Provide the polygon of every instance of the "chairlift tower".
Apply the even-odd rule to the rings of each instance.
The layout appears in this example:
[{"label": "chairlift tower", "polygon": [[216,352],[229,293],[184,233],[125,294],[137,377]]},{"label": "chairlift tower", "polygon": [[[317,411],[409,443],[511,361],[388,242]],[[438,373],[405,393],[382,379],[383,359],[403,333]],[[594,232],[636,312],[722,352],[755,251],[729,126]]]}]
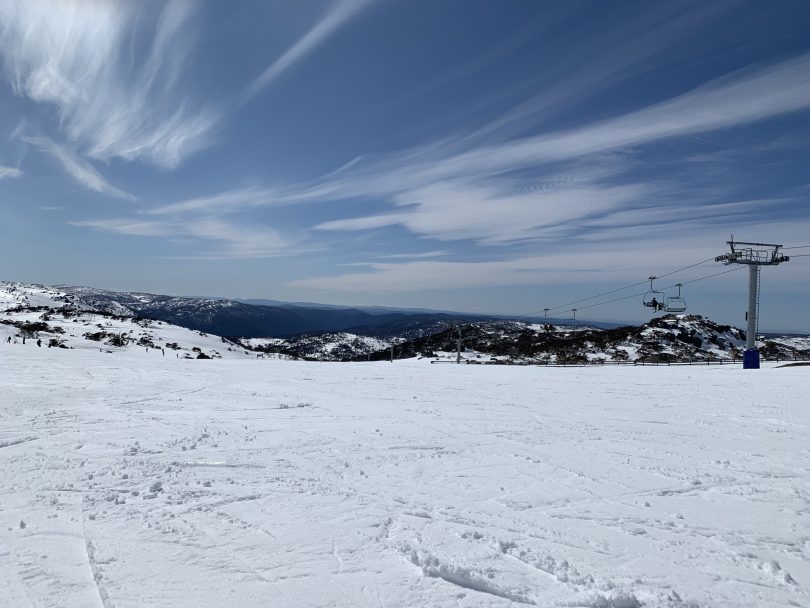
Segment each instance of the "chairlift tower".
[{"label": "chairlift tower", "polygon": [[722,262],[727,265],[734,264],[743,264],[749,266],[749,289],[747,319],[746,346],[743,359],[743,369],[758,369],[760,365],[760,357],[756,345],[756,336],[758,329],[759,312],[760,274],[762,266],[774,266],[789,261],[789,257],[780,252],[782,245],[775,244],[740,242],[735,242],[732,234],[732,240],[728,241],[731,251],[715,258],[716,262]]},{"label": "chairlift tower", "polygon": [[544,308],[544,319],[547,319],[548,317],[548,312],[552,309],[548,308]]},{"label": "chairlift tower", "polygon": [[577,308],[573,308],[571,309],[572,315],[571,320],[576,320],[576,314]]}]

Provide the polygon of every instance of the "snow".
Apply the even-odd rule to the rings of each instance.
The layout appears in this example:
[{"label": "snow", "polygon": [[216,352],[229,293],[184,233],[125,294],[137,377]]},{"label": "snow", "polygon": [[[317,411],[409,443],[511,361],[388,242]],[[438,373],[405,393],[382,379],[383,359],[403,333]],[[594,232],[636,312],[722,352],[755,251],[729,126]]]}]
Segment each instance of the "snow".
[{"label": "snow", "polygon": [[303,358],[327,361],[339,361],[352,356],[360,356],[388,349],[396,340],[383,340],[376,337],[359,335],[347,332],[326,332],[321,334],[311,335],[304,335],[288,338],[240,338],[238,342],[249,349],[271,351],[265,353],[265,356],[288,359]]},{"label": "snow", "polygon": [[[146,354],[142,348],[38,348],[29,340],[26,345],[0,343],[0,606],[116,608],[258,606],[663,606],[810,606],[810,452],[808,448],[807,367],[743,370],[735,366],[601,366],[562,368],[430,364],[427,360],[343,364],[237,358],[204,361]],[[155,326],[149,331],[177,333],[185,330]],[[208,345],[220,339],[189,332]]]},{"label": "snow", "polygon": [[[58,299],[65,295],[55,289],[28,285],[0,283],[0,338],[4,343],[9,337],[21,343],[22,335],[18,327],[7,323],[46,323],[49,329],[36,332],[36,337],[29,338],[29,344],[34,344],[39,337],[45,349],[51,339],[57,340],[70,349],[101,351],[108,353],[126,353],[128,357],[156,357],[195,358],[201,353],[214,358],[256,358],[255,354],[236,344],[215,336],[158,321],[140,320],[127,317],[116,317],[91,311],[77,312]],[[123,346],[115,346],[110,343],[111,336],[126,334],[127,344]],[[87,336],[101,333],[100,339],[95,340]],[[51,308],[43,311],[37,308],[44,306]]]},{"label": "snow", "polygon": [[[810,350],[810,336],[782,336],[784,337],[768,338],[767,340],[802,350]],[[762,340],[759,342],[763,342],[766,340]]]}]

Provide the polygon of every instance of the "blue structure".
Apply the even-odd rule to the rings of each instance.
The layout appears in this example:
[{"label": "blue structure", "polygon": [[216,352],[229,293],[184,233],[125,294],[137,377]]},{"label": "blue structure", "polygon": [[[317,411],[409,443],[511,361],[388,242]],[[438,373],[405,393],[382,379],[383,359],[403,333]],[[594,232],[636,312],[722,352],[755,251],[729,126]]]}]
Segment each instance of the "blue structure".
[{"label": "blue structure", "polygon": [[745,350],[743,356],[743,369],[760,369],[760,355],[758,350],[755,348],[749,350]]}]

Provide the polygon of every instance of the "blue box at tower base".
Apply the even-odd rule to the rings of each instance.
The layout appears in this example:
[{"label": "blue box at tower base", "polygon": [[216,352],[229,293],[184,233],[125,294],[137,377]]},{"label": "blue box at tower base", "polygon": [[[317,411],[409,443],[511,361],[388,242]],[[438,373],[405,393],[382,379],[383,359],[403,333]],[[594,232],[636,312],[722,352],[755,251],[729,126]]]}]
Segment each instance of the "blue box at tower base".
[{"label": "blue box at tower base", "polygon": [[745,351],[744,350],[743,361],[743,369],[760,369],[760,356],[758,350],[754,349],[750,349]]}]

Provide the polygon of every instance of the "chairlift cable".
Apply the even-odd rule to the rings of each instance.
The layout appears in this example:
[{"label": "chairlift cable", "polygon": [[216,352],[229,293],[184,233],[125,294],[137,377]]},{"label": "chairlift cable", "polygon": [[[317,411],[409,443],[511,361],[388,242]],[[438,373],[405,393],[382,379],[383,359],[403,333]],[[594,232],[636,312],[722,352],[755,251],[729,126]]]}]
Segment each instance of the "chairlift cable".
[{"label": "chairlift cable", "polygon": [[672,271],[668,273],[656,276],[657,279],[663,278],[683,271],[689,269],[690,269],[708,262],[716,260],[713,257],[691,265]]},{"label": "chairlift cable", "polygon": [[577,309],[579,310],[583,310],[604,305],[607,304],[625,300],[636,298],[643,296],[645,292],[640,292],[632,295],[614,299],[585,306]]},{"label": "chairlift cable", "polygon": [[[547,309],[549,312],[555,310],[559,309],[593,299],[628,289],[637,286],[644,285],[648,282],[646,280],[623,287],[615,289],[592,296],[575,301],[570,302],[559,306]],[[535,313],[528,313],[533,314],[541,312],[542,311],[535,311]]]},{"label": "chairlift cable", "polygon": [[[691,284],[692,283],[697,282],[718,276],[743,269],[745,266],[740,266],[729,270],[723,271],[688,281],[681,282],[681,285]],[[674,284],[663,289],[671,289],[677,286],[677,284]]]},{"label": "chairlift cable", "polygon": [[[649,279],[644,281],[639,282],[584,298],[554,307],[549,308],[542,311],[535,311],[528,313],[524,316],[528,316],[542,312],[546,312],[554,311],[583,302],[584,302],[639,286],[647,283]],[[714,258],[710,258],[669,272],[658,276],[657,278],[662,278],[687,270],[714,260]]]},{"label": "chairlift cable", "polygon": [[[631,295],[581,307],[577,310],[583,310],[621,301],[639,297],[645,295],[646,292],[641,292],[636,294]],[[679,283],[683,285],[689,284],[740,270],[744,268],[742,265],[729,270],[727,270],[690,280]],[[674,288],[678,286],[678,284],[660,288],[661,291]],[[810,257],[810,254],[805,254],[809,257]]]}]

